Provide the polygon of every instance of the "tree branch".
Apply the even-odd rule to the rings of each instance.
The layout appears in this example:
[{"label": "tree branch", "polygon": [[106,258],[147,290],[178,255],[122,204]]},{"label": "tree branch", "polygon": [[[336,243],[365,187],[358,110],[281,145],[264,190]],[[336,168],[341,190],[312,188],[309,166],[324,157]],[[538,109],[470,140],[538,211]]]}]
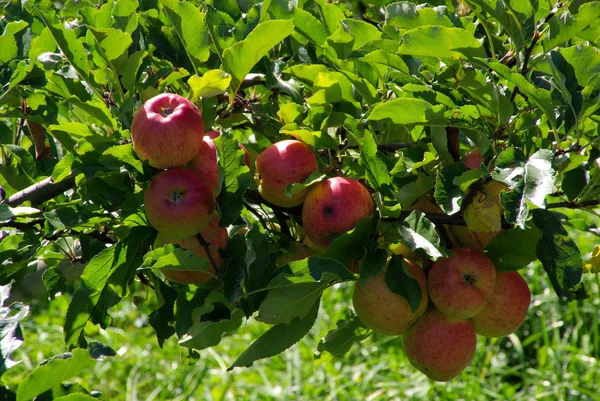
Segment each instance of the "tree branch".
[{"label": "tree branch", "polygon": [[[377,145],[377,147],[378,151],[391,153],[396,151],[399,150],[409,148],[415,145],[417,143],[413,142],[401,142],[399,143],[395,143],[381,144]],[[343,149],[360,149],[359,146],[354,145],[352,146],[348,146]]]},{"label": "tree branch", "polygon": [[590,206],[596,206],[600,205],[600,199],[592,199],[594,200],[580,201],[582,202],[574,201],[566,201],[546,204],[546,209],[562,208],[566,208],[575,209],[582,208]]},{"label": "tree branch", "polygon": [[[467,226],[466,222],[462,216],[458,214],[451,215],[447,215],[442,213],[424,213],[425,217],[433,223],[437,225],[448,225]],[[395,218],[382,218],[382,221],[389,222],[393,222],[404,221],[413,211],[402,211],[399,217]],[[502,229],[509,229],[514,228],[514,226],[502,220]]]},{"label": "tree branch", "polygon": [[210,248],[210,244],[205,240],[201,233],[200,233],[196,235],[196,236],[199,241],[201,245],[204,249],[207,255],[207,257],[216,274],[216,275],[219,279],[221,276],[220,272],[212,255],[212,252]]},{"label": "tree branch", "polygon": [[39,205],[61,194],[75,186],[75,176],[71,176],[55,184],[53,178],[49,177],[41,181],[14,194],[0,203],[15,207],[29,200],[34,205]]}]

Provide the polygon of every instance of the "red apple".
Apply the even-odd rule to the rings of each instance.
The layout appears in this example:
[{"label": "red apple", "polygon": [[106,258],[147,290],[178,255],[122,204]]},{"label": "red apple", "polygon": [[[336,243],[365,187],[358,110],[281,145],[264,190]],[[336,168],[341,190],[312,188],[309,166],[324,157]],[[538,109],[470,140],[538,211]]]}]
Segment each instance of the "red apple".
[{"label": "red apple", "polygon": [[202,116],[198,109],[192,102],[181,96],[175,94],[163,93],[152,98],[145,102],[141,109],[136,113],[131,126],[131,136],[134,150],[141,160],[148,160],[151,166],[160,169],[164,169],[183,166],[187,163],[196,155],[200,148],[204,131],[204,124]]},{"label": "red apple", "polygon": [[531,294],[527,284],[521,275],[517,272],[497,273],[495,289],[490,300],[480,313],[471,318],[471,321],[477,334],[492,337],[500,337],[509,335],[518,329],[525,319],[531,300]]},{"label": "red apple", "polygon": [[491,260],[484,253],[468,248],[453,249],[454,254],[447,258],[440,258],[433,265],[428,275],[428,288],[430,297],[434,305],[443,313],[449,317],[466,319],[474,316],[480,312],[491,298],[493,293],[496,280],[496,270]]},{"label": "red apple", "polygon": [[413,326],[406,331],[403,337],[403,345],[404,351],[411,364],[433,380],[446,382],[457,376],[472,360],[476,347],[476,332],[468,319],[450,319],[435,308],[430,308]]},{"label": "red apple", "polygon": [[467,152],[462,156],[461,161],[470,169],[478,170],[481,167],[482,159],[481,153],[479,149],[474,149]]},{"label": "red apple", "polygon": [[216,196],[218,192],[219,180],[219,169],[217,157],[217,150],[213,141],[209,136],[205,136],[199,151],[187,166],[193,172],[206,183],[211,190],[214,196]]},{"label": "red apple", "polygon": [[144,202],[147,216],[150,223],[161,233],[168,238],[178,240],[195,235],[205,229],[213,217],[215,209],[215,203],[213,195],[209,187],[190,170],[182,168],[176,168],[164,171],[155,176],[146,190],[144,196]]},{"label": "red apple", "polygon": [[366,188],[354,179],[341,177],[333,177],[320,182],[312,187],[306,197],[302,210],[302,221],[306,234],[314,244],[320,247],[327,247],[334,238],[354,228],[361,219],[372,214],[374,204],[371,196]]},{"label": "red apple", "polygon": [[261,196],[267,201],[275,205],[282,207],[290,207],[299,206],[307,195],[308,189],[295,194],[290,198],[285,195],[285,191],[288,184],[301,183],[314,172],[318,171],[318,165],[316,157],[311,149],[305,144],[296,140],[283,140],[270,146],[260,153],[256,160],[256,173],[258,176],[258,189]]},{"label": "red apple", "polygon": [[391,291],[385,281],[385,271],[379,275],[371,278],[362,286],[360,279],[356,283],[353,295],[353,305],[359,319],[369,328],[378,332],[390,335],[401,335],[419,319],[426,312],[428,301],[427,281],[424,272],[416,263],[405,260],[408,275],[417,281],[421,289],[421,299],[418,309],[413,313],[406,298]]}]

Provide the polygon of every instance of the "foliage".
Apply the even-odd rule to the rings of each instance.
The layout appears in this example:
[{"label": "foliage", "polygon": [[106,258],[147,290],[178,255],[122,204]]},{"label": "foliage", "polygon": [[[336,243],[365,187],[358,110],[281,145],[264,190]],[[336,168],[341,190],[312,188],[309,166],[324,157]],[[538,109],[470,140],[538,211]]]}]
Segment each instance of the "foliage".
[{"label": "foliage", "polygon": [[[40,262],[49,266],[43,278],[50,297],[66,292],[69,285],[59,266],[65,261],[87,263],[64,320],[64,338],[74,360],[85,359],[80,348],[90,345],[84,330],[90,323],[107,329],[113,321],[110,311],[141,283],[151,289],[159,302],[151,320],[160,343],[177,334],[181,345],[195,350],[213,346],[252,316],[272,326],[231,364],[231,368],[278,354],[299,341],[316,322],[322,293],[333,285],[357,279],[344,268],[345,258],[361,259],[360,274],[375,275],[383,268],[381,250],[398,241],[432,261],[450,251],[452,240],[443,234],[445,224],[465,224],[460,213],[483,184],[491,179],[505,183],[509,189],[501,193],[505,227],[519,232],[494,239],[490,253],[507,270],[522,268],[538,257],[556,293],[564,300],[577,300],[587,296],[581,280],[585,260],[568,230],[589,231],[596,228],[545,209],[597,206],[600,189],[598,110],[600,106],[600,53],[597,48],[599,3],[557,3],[553,8],[537,2],[505,3],[479,0],[426,4],[386,1],[329,3],[322,0],[224,2],[115,0],[96,4],[82,0],[55,3],[42,0],[6,4],[0,42],[0,138],[1,148],[0,185],[6,202],[0,206],[1,284],[20,281]],[[224,132],[216,142],[221,170],[217,209],[230,235],[221,278],[203,289],[164,282],[150,254],[155,233],[142,212],[143,191],[156,171],[136,157],[129,139],[132,117],[143,101],[163,91],[187,96],[201,109],[206,125]],[[237,143],[243,143],[254,156],[276,140],[290,136],[305,142],[320,155],[321,172],[363,179],[374,191],[378,214],[337,239],[327,253],[277,268],[275,259],[298,234],[298,211],[283,211],[261,203]],[[350,347],[335,345],[336,338],[347,336],[359,342],[368,336],[348,318],[318,348],[340,358]],[[407,214],[415,200],[433,197],[445,214]],[[484,168],[473,173],[459,158],[472,147],[481,150]],[[47,195],[44,188],[25,198],[22,191],[49,178],[61,191]],[[39,394],[47,388],[19,389],[16,394]],[[244,235],[235,234],[240,225],[250,228]],[[172,266],[183,259],[162,260]],[[305,186],[323,178],[311,176]],[[521,247],[524,237],[532,247]]]}]

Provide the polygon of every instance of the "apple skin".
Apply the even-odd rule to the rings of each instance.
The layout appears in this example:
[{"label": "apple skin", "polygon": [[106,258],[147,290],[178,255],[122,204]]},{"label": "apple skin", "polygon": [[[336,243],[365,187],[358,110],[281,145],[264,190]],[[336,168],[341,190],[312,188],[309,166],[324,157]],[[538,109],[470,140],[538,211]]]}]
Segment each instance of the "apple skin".
[{"label": "apple skin", "polygon": [[481,153],[479,149],[474,149],[467,152],[462,156],[461,161],[470,169],[475,170],[479,170],[481,166],[482,160],[482,158]]},{"label": "apple skin", "polygon": [[491,299],[480,313],[471,318],[471,321],[477,334],[490,337],[501,337],[506,336],[516,331],[524,321],[531,301],[531,294],[527,284],[521,275],[517,272],[504,272],[497,274],[495,289]]},{"label": "apple skin", "polygon": [[366,188],[354,179],[341,177],[333,177],[315,184],[310,190],[304,202],[302,209],[302,221],[306,234],[317,247],[327,247],[334,238],[354,228],[360,220],[372,214],[374,203],[370,194]]},{"label": "apple skin", "polygon": [[[202,231],[201,235],[209,244],[211,256],[217,268],[221,268],[222,262],[218,249],[225,249],[228,241],[227,230],[223,227],[218,227],[218,216],[215,214],[209,225]],[[213,277],[206,272],[202,271],[174,270],[166,270],[164,269],[160,271],[169,280],[182,284],[193,284],[200,285],[209,282]],[[196,254],[204,259],[209,259],[206,251],[200,242],[197,236],[193,236],[178,240],[172,240],[159,233],[154,243],[154,248],[160,247],[170,243],[176,244]],[[215,274],[214,268],[210,268]]]},{"label": "apple skin", "polygon": [[301,183],[309,176],[318,170],[318,165],[316,157],[311,149],[305,144],[296,140],[284,140],[273,144],[260,153],[255,162],[259,193],[265,200],[277,206],[289,208],[301,205],[308,192],[308,188],[290,197],[285,196],[285,191],[288,184]]},{"label": "apple skin", "polygon": [[195,235],[203,230],[209,225],[215,210],[215,202],[210,188],[190,170],[183,168],[175,168],[161,172],[154,177],[144,193],[144,205],[149,222],[161,233],[168,238],[178,240]]},{"label": "apple skin", "polygon": [[190,162],[187,167],[206,183],[211,190],[215,198],[218,192],[219,180],[219,169],[217,157],[217,150],[213,140],[208,136],[204,136],[202,144],[197,154]]},{"label": "apple skin", "polygon": [[476,347],[476,333],[469,319],[450,319],[435,308],[430,308],[425,313],[416,323],[404,333],[403,340],[404,351],[411,364],[432,380],[446,382],[459,375],[472,360]]},{"label": "apple skin", "polygon": [[181,96],[175,94],[163,93],[152,98],[145,102],[135,115],[131,127],[131,136],[134,150],[141,160],[147,160],[151,166],[160,169],[165,169],[185,166],[199,151],[204,133],[204,124],[202,116],[198,109],[192,102]]},{"label": "apple skin", "polygon": [[428,303],[427,281],[423,270],[415,263],[405,259],[408,274],[417,281],[421,289],[421,299],[418,309],[413,313],[407,300],[402,296],[391,291],[385,281],[385,271],[375,277],[370,278],[363,286],[359,278],[356,283],[352,299],[355,311],[360,320],[370,329],[388,335],[401,335],[410,327],[425,313]]},{"label": "apple skin", "polygon": [[280,267],[294,261],[298,261],[306,258],[315,254],[308,246],[298,242],[291,242],[286,249],[289,253],[283,253],[276,258],[276,266]]},{"label": "apple skin", "polygon": [[440,258],[433,265],[428,274],[428,288],[430,297],[436,308],[449,317],[459,319],[466,319],[474,316],[480,312],[492,297],[496,280],[496,270],[490,259],[484,253],[468,248],[458,248],[453,250],[455,254],[447,258]]}]

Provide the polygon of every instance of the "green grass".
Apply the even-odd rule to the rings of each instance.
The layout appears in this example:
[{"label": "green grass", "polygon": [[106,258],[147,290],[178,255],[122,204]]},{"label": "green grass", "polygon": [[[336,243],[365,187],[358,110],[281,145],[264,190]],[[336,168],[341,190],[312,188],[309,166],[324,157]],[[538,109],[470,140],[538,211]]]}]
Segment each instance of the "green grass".
[{"label": "green grass", "polygon": [[[224,339],[219,346],[201,352],[199,361],[187,358],[187,350],[178,346],[174,337],[167,341],[161,350],[146,317],[156,305],[152,296],[136,307],[130,299],[123,302],[112,311],[115,326],[105,331],[92,326],[85,329],[88,337],[105,343],[117,351],[119,356],[105,359],[72,381],[102,392],[111,400],[421,400],[600,400],[597,383],[600,383],[600,278],[594,275],[585,275],[584,279],[590,296],[588,300],[576,303],[559,303],[540,265],[534,264],[521,271],[532,289],[533,302],[524,325],[514,335],[499,339],[479,338],[478,347],[473,361],[460,377],[448,383],[434,383],[410,366],[403,352],[400,338],[376,335],[355,346],[342,360],[314,361],[314,352],[319,341],[350,308],[352,285],[342,285],[328,290],[323,299],[320,316],[310,334],[298,344],[279,356],[257,362],[250,368],[226,372],[226,368],[268,327],[253,320],[246,322],[238,333]],[[22,362],[1,377],[10,388],[15,388],[25,375],[46,358],[65,351],[61,329],[69,299],[62,297],[50,303],[42,300],[34,302],[30,316],[22,323],[26,342],[12,357]],[[594,235],[579,233],[577,240],[584,253],[589,253],[599,238]]]}]

